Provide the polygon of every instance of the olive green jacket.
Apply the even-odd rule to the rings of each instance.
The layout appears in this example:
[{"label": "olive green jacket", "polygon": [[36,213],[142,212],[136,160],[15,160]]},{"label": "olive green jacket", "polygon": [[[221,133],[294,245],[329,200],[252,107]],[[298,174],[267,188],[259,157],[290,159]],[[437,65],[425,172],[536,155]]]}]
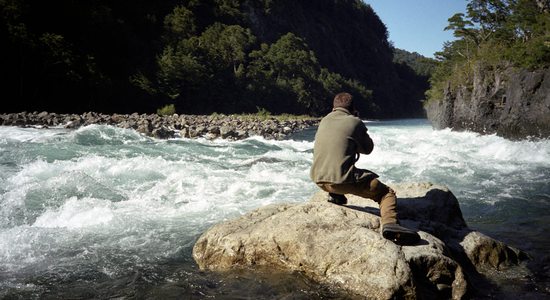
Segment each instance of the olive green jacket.
[{"label": "olive green jacket", "polygon": [[311,179],[316,183],[330,183],[335,184],[346,183],[350,183],[368,180],[378,177],[375,173],[367,170],[358,169],[354,165],[360,153],[367,154],[371,153],[373,149],[373,142],[367,132],[367,128],[361,120],[350,113],[347,109],[341,108],[336,108],[321,120],[315,138],[313,154],[314,154],[313,163],[310,172]]}]

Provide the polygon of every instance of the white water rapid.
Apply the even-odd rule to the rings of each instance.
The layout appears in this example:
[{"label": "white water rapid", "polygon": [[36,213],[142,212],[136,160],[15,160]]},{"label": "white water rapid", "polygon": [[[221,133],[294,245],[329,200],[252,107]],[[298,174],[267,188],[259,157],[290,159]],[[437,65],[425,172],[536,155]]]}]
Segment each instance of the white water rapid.
[{"label": "white water rapid", "polygon": [[[96,125],[73,130],[0,127],[0,296],[39,297],[51,294],[52,286],[62,286],[66,289],[79,288],[81,283],[94,284],[96,289],[106,282],[130,277],[137,273],[152,287],[194,276],[191,249],[196,238],[211,225],[270,203],[307,201],[318,189],[309,179],[314,129],[309,129],[288,140],[270,141],[257,137],[241,141],[173,139],[159,140],[144,137],[131,130]],[[526,251],[543,256],[550,251],[550,141],[511,141],[495,136],[483,136],[470,132],[434,131],[424,119],[366,122],[376,147],[371,155],[361,157],[358,166],[375,171],[384,183],[428,181],[448,185],[457,197],[469,225]],[[176,275],[177,264],[190,266]]]}]

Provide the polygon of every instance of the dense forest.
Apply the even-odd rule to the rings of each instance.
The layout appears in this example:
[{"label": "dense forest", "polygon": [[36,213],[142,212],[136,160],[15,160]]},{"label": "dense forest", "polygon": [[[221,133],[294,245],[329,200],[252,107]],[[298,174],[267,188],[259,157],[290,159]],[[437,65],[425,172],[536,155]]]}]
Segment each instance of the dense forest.
[{"label": "dense forest", "polygon": [[427,93],[428,101],[436,101],[444,99],[445,90],[449,91],[460,87],[473,88],[476,72],[499,72],[511,67],[518,69],[534,70],[550,67],[550,1],[546,0],[469,0],[467,6],[467,14],[457,13],[449,19],[449,24],[446,30],[452,30],[457,40],[445,43],[443,50],[435,54],[439,62],[431,77],[431,88]]},{"label": "dense forest", "polygon": [[222,113],[263,112],[320,115],[329,111],[333,94],[345,90],[355,95],[361,114],[367,117],[410,117],[423,115],[421,104],[434,63],[420,56],[390,47],[386,27],[368,4],[358,0],[318,0],[300,1],[280,0],[246,1],[230,0],[167,0],[163,1],[77,0],[42,1],[34,0],[0,0],[0,39],[4,50],[1,71],[4,101],[1,110],[5,112],[26,111],[78,112],[91,111],[110,113],[154,112],[167,105],[174,105],[178,113],[201,114],[216,112]]}]

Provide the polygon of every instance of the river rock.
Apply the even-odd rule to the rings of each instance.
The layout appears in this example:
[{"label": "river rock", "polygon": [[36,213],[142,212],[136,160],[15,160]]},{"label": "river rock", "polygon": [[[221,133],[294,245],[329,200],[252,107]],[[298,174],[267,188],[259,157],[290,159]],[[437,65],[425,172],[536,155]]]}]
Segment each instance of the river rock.
[{"label": "river rock", "polygon": [[229,137],[233,135],[233,129],[231,127],[227,126],[221,126],[219,129],[220,136],[223,138],[225,138]]},{"label": "river rock", "polygon": [[321,283],[368,299],[419,298],[448,298],[459,299],[464,297],[472,286],[469,278],[479,278],[478,272],[517,264],[524,257],[523,253],[467,227],[456,198],[446,187],[426,183],[422,184],[404,184],[392,186],[398,193],[398,212],[402,225],[418,230],[422,242],[413,246],[399,246],[381,236],[378,204],[371,200],[349,195],[347,206],[339,206],[326,202],[327,194],[323,192],[316,193],[309,202],[298,204],[279,204],[262,207],[236,219],[215,225],[205,232],[197,241],[193,250],[193,257],[201,269],[225,271],[235,268],[261,266],[301,272],[306,276]]},{"label": "river rock", "polygon": [[154,137],[163,139],[172,138],[174,134],[172,130],[169,130],[163,127],[159,127],[161,128],[157,128],[153,129],[151,133]]}]

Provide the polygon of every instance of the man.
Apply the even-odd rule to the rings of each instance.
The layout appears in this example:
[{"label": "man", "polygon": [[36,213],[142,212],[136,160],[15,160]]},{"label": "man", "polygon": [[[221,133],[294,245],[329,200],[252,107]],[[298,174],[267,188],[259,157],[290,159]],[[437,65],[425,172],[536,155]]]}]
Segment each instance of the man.
[{"label": "man", "polygon": [[343,194],[352,194],[373,200],[379,203],[383,236],[399,244],[413,244],[419,241],[419,235],[413,231],[398,225],[396,209],[396,196],[393,190],[378,180],[378,175],[368,170],[356,168],[355,163],[359,158],[360,153],[369,155],[373,149],[373,142],[367,132],[367,128],[359,118],[353,104],[353,97],[348,93],[340,93],[335,96],[333,103],[333,111],[323,118],[320,123],[315,137],[314,148],[314,157],[310,175],[313,181],[323,190],[329,193],[329,202],[341,205],[347,204],[347,199]]}]

